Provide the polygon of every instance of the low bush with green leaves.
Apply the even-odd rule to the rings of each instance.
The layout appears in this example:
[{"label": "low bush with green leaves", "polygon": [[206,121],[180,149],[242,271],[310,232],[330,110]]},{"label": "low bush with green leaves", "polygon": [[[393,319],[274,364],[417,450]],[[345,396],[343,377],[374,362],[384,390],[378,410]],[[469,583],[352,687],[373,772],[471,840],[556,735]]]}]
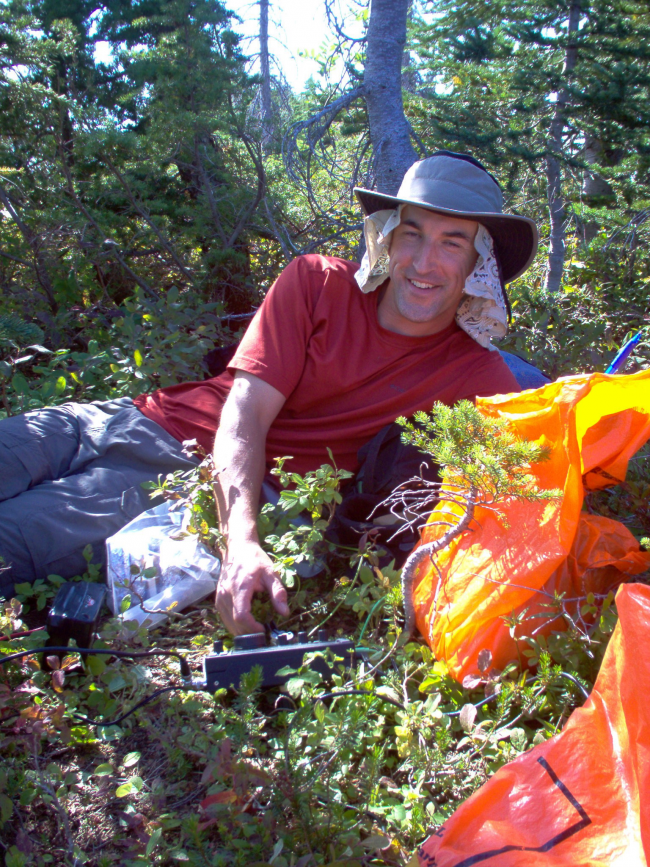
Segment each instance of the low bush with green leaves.
[{"label": "low bush with green leaves", "polygon": [[[337,547],[322,537],[344,475],[328,464],[302,478],[286,472],[281,460],[275,472],[284,488],[278,504],[265,509],[259,521],[262,535],[290,590],[291,613],[282,627],[349,636],[366,649],[365,658],[351,672],[335,659],[333,682],[325,683],[306,657],[301,667],[287,671],[284,689],[261,690],[259,669],[243,677],[236,691],[203,692],[190,689],[181,681],[173,656],[131,660],[91,654],[82,665],[73,650],[63,658],[48,656],[49,671],[32,655],[3,667],[0,684],[0,837],[6,865],[197,865],[273,865],[277,867],[405,865],[414,849],[499,767],[558,732],[593,682],[617,617],[612,598],[585,598],[582,622],[567,616],[564,631],[519,641],[521,662],[496,672],[487,647],[479,658],[479,674],[457,683],[421,640],[399,643],[403,617],[399,571],[365,538],[355,550]],[[198,677],[201,660],[217,638],[230,644],[209,600],[152,633],[118,617],[104,622],[95,647],[132,651],[154,649],[182,651]],[[4,654],[40,646],[45,635],[28,630],[42,622],[42,608],[60,581],[54,577],[8,601],[0,613],[0,650]],[[214,550],[220,545],[206,462],[190,474],[163,479],[160,489],[190,511],[193,527]],[[321,564],[322,574],[301,579],[293,567],[302,559]],[[313,531],[289,523],[305,510],[314,521]],[[255,615],[266,620],[271,613],[268,601],[256,602]]]},{"label": "low bush with green leaves", "polygon": [[508,336],[498,343],[500,348],[522,356],[538,367],[553,380],[560,376],[605,370],[624,343],[640,330],[645,336],[634,351],[625,368],[627,373],[647,368],[650,363],[650,333],[648,329],[647,309],[648,277],[631,281],[604,260],[596,245],[588,251],[583,250],[574,242],[570,249],[574,256],[567,269],[561,293],[552,295],[543,288],[543,272],[541,263],[537,263],[525,278],[515,281],[509,288],[512,307],[512,319]]},{"label": "low bush with green leaves", "polygon": [[44,406],[57,405],[70,400],[91,401],[136,395],[183,381],[203,379],[206,374],[203,360],[209,351],[226,340],[226,332],[222,324],[223,305],[218,302],[207,304],[173,286],[164,296],[152,300],[139,290],[119,307],[108,309],[91,318],[89,313],[79,312],[80,320],[73,322],[69,313],[61,315],[61,328],[75,332],[74,347],[48,349],[34,338],[43,335],[38,328],[14,315],[0,317],[0,418]]}]

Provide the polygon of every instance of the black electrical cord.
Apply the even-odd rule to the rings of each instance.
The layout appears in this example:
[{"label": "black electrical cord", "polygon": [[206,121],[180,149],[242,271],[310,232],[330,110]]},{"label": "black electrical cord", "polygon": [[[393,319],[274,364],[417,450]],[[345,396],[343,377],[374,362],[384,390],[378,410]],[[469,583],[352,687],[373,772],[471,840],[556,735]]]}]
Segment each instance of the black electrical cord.
[{"label": "black electrical cord", "polygon": [[[177,690],[191,690],[192,688],[181,685],[172,686],[161,688],[139,702],[129,710],[118,718],[107,721],[100,720],[87,717],[77,712],[72,712],[72,717],[75,719],[90,725],[105,727],[109,727],[118,724],[139,709],[154,700],[162,694]],[[20,715],[20,711],[13,711],[10,716],[0,720],[0,724]]]},{"label": "black electrical cord", "polygon": [[[138,659],[159,656],[175,657],[179,660],[181,676],[185,678],[191,678],[191,672],[188,661],[178,652],[166,650],[132,651],[123,651],[99,648],[86,648],[62,646],[48,646],[35,648],[0,657],[0,665],[38,653],[76,653],[94,655],[108,655],[120,658]],[[150,696],[141,701],[123,715],[111,721],[105,722],[86,717],[77,713],[73,713],[74,717],[88,724],[105,727],[118,724],[139,709],[154,700],[163,693],[178,690],[194,690],[197,686],[179,685],[166,687],[157,690]],[[313,697],[312,704],[320,700],[355,695],[376,697],[402,710],[407,710],[403,704],[380,693],[366,690],[348,690],[328,693]],[[589,699],[589,694],[581,683],[571,673],[560,671],[560,675],[569,680],[579,689],[585,699]],[[486,697],[473,705],[477,709],[496,698],[496,694]],[[443,712],[447,717],[460,716],[461,710],[456,711]],[[526,679],[526,685],[536,680],[535,675]],[[300,710],[296,708],[295,715]]]},{"label": "black electrical cord", "polygon": [[[91,648],[60,646],[45,646],[0,657],[0,665],[38,653],[76,653],[92,655],[108,655],[120,658],[138,659],[159,656],[165,656],[177,658],[180,664],[181,675],[186,678],[191,678],[191,672],[188,661],[178,652],[165,650],[133,651],[123,651],[100,648]],[[139,709],[154,700],[159,696],[164,693],[176,690],[191,690],[195,687],[183,685],[175,685],[158,689],[149,696],[139,702],[128,711],[116,719],[108,721],[96,720],[75,712],[71,715],[76,719],[92,725],[106,727],[118,724]]]},{"label": "black electrical cord", "polygon": [[[106,722],[89,718],[77,713],[73,713],[74,717],[86,723],[98,726],[107,727],[118,724],[139,709],[152,701],[160,695],[166,692],[177,690],[192,690],[195,688],[182,685],[166,687],[157,690],[149,696],[141,701],[123,715],[113,720]],[[362,690],[351,690],[342,692],[330,693],[314,697],[313,702],[323,699],[349,695],[360,695],[378,697],[390,703],[403,710],[405,709],[403,705],[389,698],[376,693],[372,693]]]},{"label": "black electrical cord", "polygon": [[181,676],[191,678],[191,672],[188,661],[178,652],[166,650],[132,651],[122,651],[109,649],[61,646],[45,646],[15,653],[0,657],[0,665],[39,653],[53,654],[64,653],[77,653],[91,655],[108,655],[123,658],[139,659],[157,656],[167,656],[174,657],[179,660]]},{"label": "black electrical cord", "polygon": [[[567,672],[561,671],[557,674],[571,681],[581,692],[585,699],[589,699],[589,694],[581,683],[574,676]],[[486,697],[473,705],[476,709],[497,698],[497,693]],[[447,717],[460,716],[461,710],[457,710],[459,711],[443,712]],[[531,676],[526,679],[526,685],[533,682],[537,679],[536,676]]]},{"label": "black electrical cord", "polygon": [[142,707],[154,700],[162,694],[177,690],[188,690],[192,689],[182,685],[175,685],[158,689],[149,696],[139,702],[124,714],[114,720],[106,721],[98,720],[86,717],[76,712],[72,714],[74,718],[82,721],[87,724],[104,727],[117,725],[129,716]]},{"label": "black electrical cord", "polygon": [[[107,722],[89,718],[75,712],[74,717],[88,724],[98,726],[107,727],[118,724],[139,709],[154,700],[163,693],[179,690],[190,690],[194,687],[178,685],[161,688],[142,700],[120,717]],[[401,710],[406,710],[405,706],[399,702],[384,695],[366,690],[348,690],[323,694],[312,698],[312,704],[320,700],[354,695],[369,696],[380,699],[391,704]],[[585,698],[589,698],[589,694],[574,676],[566,672],[560,672],[560,674],[574,683],[581,691]],[[497,696],[489,696],[474,705],[476,709]],[[446,712],[446,716],[454,716],[459,715],[460,711]],[[526,683],[532,682],[536,678],[532,677],[527,679]],[[298,707],[295,712],[299,711]]]},{"label": "black electrical cord", "polygon": [[569,673],[564,671],[560,671],[559,674],[563,677],[569,680],[578,687],[585,699],[589,698],[590,694],[580,682],[578,679]]},{"label": "black electrical cord", "polygon": [[[355,695],[378,698],[391,704],[401,710],[406,710],[405,705],[380,693],[366,690],[347,690],[345,691],[332,692],[312,697],[311,701],[312,705],[317,701],[332,698]],[[579,688],[585,699],[589,699],[589,694],[578,680],[572,675],[566,672],[559,672],[559,674],[572,682]],[[489,702],[497,698],[497,693],[486,697],[473,705],[477,709]],[[461,710],[448,712],[442,711],[445,716],[451,717],[460,715]],[[526,685],[537,679],[534,675],[526,679]],[[300,708],[295,708],[294,714],[299,712]]]}]

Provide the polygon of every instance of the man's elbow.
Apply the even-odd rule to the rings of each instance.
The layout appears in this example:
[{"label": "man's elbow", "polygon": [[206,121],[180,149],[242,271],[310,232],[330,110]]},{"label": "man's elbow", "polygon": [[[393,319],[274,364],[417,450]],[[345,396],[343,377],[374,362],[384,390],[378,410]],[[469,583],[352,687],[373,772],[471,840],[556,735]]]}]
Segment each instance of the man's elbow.
[{"label": "man's elbow", "polygon": [[218,434],[227,432],[246,441],[251,435],[261,435],[265,438],[269,428],[285,403],[285,398],[282,393],[258,377],[243,371],[237,371],[228,397],[223,407]]}]

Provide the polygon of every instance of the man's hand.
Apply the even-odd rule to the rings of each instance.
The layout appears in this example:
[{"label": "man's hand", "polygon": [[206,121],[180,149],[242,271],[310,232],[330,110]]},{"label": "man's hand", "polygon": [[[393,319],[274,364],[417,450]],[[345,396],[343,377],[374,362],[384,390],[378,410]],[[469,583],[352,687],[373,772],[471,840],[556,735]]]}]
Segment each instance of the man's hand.
[{"label": "man's hand", "polygon": [[257,592],[268,592],[277,613],[286,617],[289,613],[286,590],[273,570],[273,562],[258,544],[251,542],[244,544],[238,544],[236,552],[229,552],[223,563],[216,594],[216,606],[225,626],[232,635],[247,634],[264,631],[264,627],[254,618],[251,612],[252,595]]}]

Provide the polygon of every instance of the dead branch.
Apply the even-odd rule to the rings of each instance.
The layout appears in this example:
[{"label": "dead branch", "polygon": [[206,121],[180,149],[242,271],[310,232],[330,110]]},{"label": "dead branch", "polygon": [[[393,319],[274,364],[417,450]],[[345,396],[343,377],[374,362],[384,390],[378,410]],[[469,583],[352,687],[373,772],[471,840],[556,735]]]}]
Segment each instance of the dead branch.
[{"label": "dead branch", "polygon": [[409,556],[402,570],[401,582],[405,617],[405,623],[402,635],[404,641],[409,640],[413,635],[415,628],[415,609],[413,599],[413,586],[420,566],[428,557],[434,564],[433,555],[449,545],[451,541],[465,531],[469,526],[473,517],[478,493],[476,486],[470,486],[466,499],[466,509],[465,513],[458,523],[450,528],[440,539],[424,544],[417,548]]},{"label": "dead branch", "polygon": [[261,146],[255,142],[251,138],[238,121],[232,101],[233,96],[229,95],[228,100],[232,121],[237,133],[245,147],[255,168],[257,177],[257,189],[254,197],[242,213],[227,242],[227,247],[232,247],[246,224],[262,200],[266,191],[267,183]]},{"label": "dead branch", "polygon": [[367,39],[366,33],[360,37],[353,37],[344,32],[342,22],[341,24],[334,10],[332,0],[325,0],[325,8],[327,21],[330,28],[336,35],[339,40],[339,48],[342,43],[350,45],[361,44],[365,43]]},{"label": "dead branch", "polygon": [[289,129],[283,141],[282,148],[282,155],[288,176],[296,183],[300,184],[302,179],[300,169],[302,165],[302,159],[298,145],[298,138],[305,133],[310,157],[316,147],[328,131],[332,123],[340,112],[348,107],[365,93],[364,86],[360,85],[347,93],[343,94],[318,112],[306,120],[294,123]]}]

